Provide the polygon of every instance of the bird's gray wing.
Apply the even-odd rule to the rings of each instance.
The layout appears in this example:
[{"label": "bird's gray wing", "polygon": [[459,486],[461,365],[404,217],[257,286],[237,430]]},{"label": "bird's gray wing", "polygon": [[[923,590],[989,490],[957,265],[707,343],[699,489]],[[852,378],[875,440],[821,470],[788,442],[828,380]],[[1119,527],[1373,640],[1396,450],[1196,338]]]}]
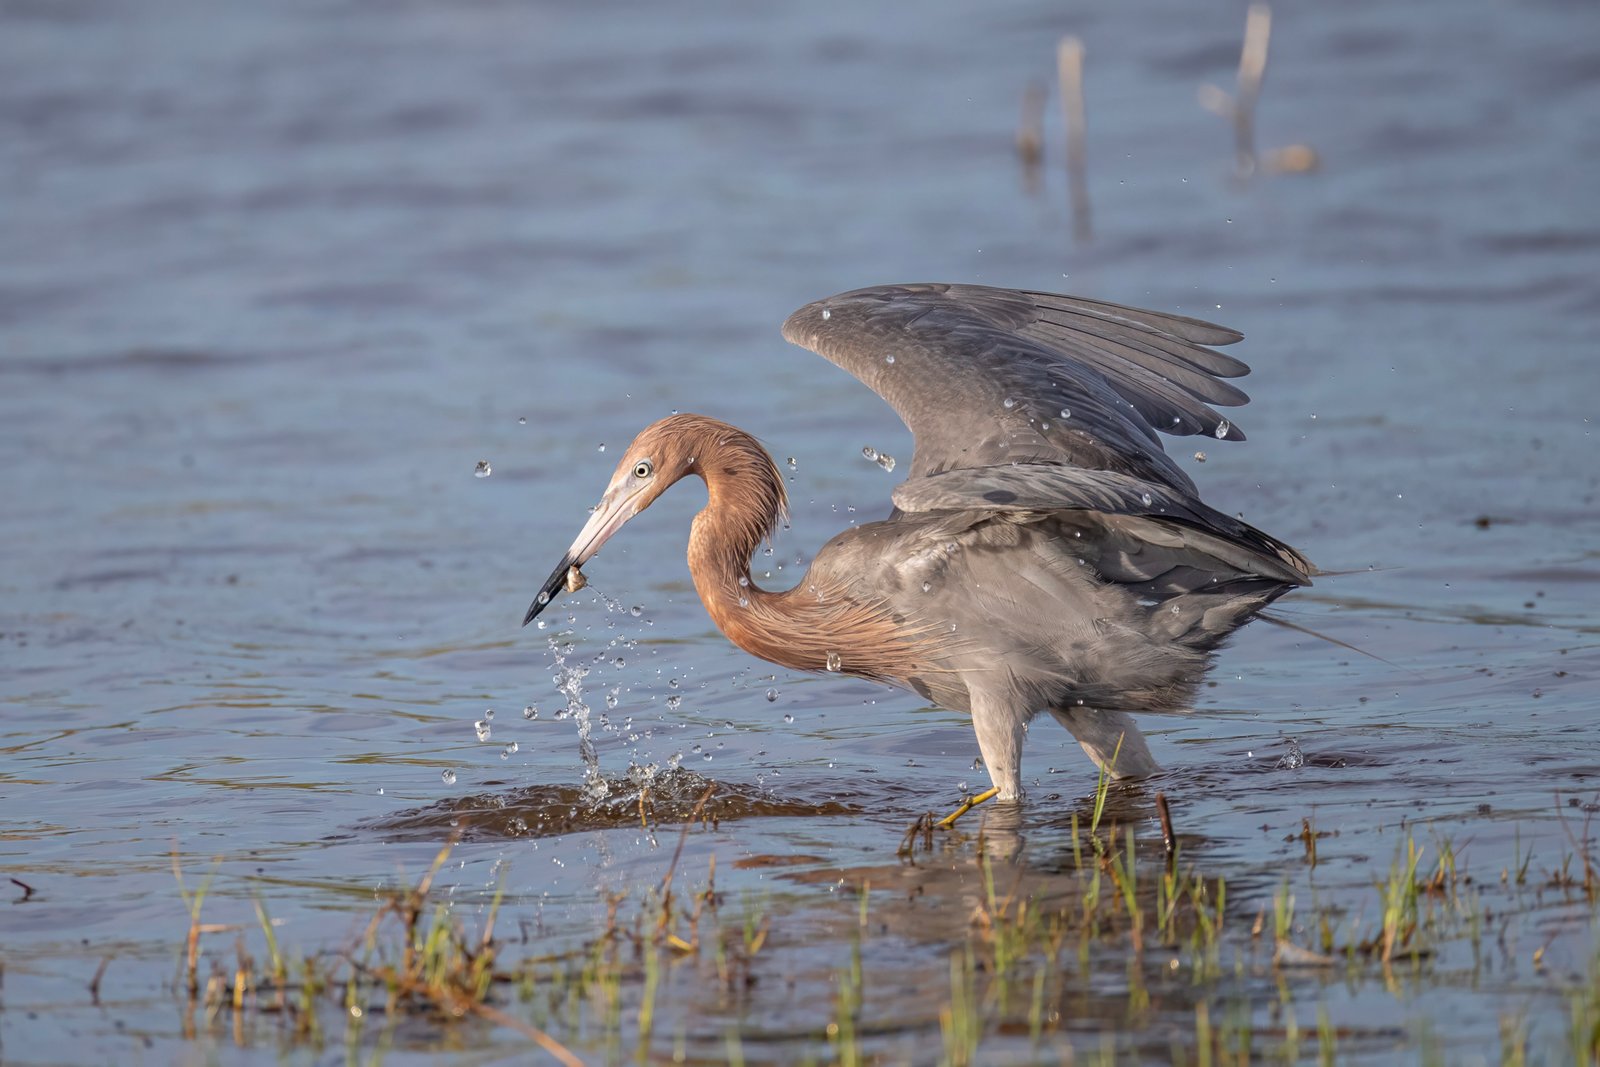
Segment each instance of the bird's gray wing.
[{"label": "bird's gray wing", "polygon": [[946,470],[1014,462],[1051,462],[1124,473],[1193,493],[1194,484],[1163,451],[1157,430],[1176,435],[1205,434],[1240,441],[1245,435],[1211,407],[1245,404],[1247,395],[1222,379],[1248,373],[1247,364],[1204,346],[1230,344],[1242,338],[1237,332],[1195,319],[1067,296],[969,285],[919,284],[862,288],[808,304],[789,317],[782,330],[787,340],[815,351],[857,377],[890,403],[916,439],[911,478]]},{"label": "bird's gray wing", "polygon": [[[1315,567],[1297,551],[1239,519],[1228,516],[1175,489],[1117,472],[1088,470],[1056,464],[1019,464],[972,469],[953,470],[903,482],[893,492],[893,504],[904,513],[953,512],[1035,512],[1088,511],[1110,516],[1129,516],[1152,520],[1164,526],[1200,531],[1208,537],[1192,546],[1244,570],[1295,585],[1309,584]],[[1161,539],[1146,527],[1141,539]]]}]

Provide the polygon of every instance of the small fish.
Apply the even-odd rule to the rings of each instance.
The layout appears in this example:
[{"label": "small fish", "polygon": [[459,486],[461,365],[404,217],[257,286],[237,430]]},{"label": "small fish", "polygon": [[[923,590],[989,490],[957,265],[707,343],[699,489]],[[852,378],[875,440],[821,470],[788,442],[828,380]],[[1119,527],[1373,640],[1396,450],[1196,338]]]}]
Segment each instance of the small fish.
[{"label": "small fish", "polygon": [[574,565],[569,568],[566,577],[566,590],[570,593],[576,593],[585,587],[588,583],[578,566]]}]

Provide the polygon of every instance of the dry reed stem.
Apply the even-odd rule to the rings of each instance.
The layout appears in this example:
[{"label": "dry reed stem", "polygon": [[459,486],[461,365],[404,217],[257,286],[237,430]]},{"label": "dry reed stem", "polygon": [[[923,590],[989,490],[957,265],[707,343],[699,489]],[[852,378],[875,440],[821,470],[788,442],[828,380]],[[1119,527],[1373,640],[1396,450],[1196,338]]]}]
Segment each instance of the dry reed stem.
[{"label": "dry reed stem", "polygon": [[1083,69],[1084,47],[1079,37],[1066,36],[1058,44],[1058,74],[1067,138],[1066,157],[1074,238],[1081,242],[1091,239],[1090,206],[1087,181],[1086,146],[1086,112],[1083,88]]},{"label": "dry reed stem", "polygon": [[1255,143],[1255,111],[1266,69],[1271,25],[1271,9],[1266,3],[1255,3],[1248,8],[1243,47],[1241,53],[1233,111],[1236,145],[1236,164],[1241,175],[1253,174],[1258,164]]},{"label": "dry reed stem", "polygon": [[717,788],[716,783],[711,782],[692,810],[684,825],[669,866],[663,877],[660,890],[664,896],[669,889],[675,874],[675,870],[678,863],[690,829]]},{"label": "dry reed stem", "polygon": [[479,1002],[470,1002],[470,1011],[490,1021],[518,1032],[529,1038],[567,1067],[583,1067],[583,1062],[565,1046],[544,1031],[495,1008]]}]

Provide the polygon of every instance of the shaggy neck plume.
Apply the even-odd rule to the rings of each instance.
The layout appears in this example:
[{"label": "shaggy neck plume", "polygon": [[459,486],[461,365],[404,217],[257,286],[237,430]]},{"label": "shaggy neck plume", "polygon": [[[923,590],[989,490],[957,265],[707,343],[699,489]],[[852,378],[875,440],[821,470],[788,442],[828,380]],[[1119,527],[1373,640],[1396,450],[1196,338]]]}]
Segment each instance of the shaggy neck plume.
[{"label": "shaggy neck plume", "polygon": [[753,438],[736,428],[707,419],[696,425],[695,449],[688,471],[703,477],[708,489],[708,506],[695,517],[689,541],[688,560],[695,587],[715,625],[736,645],[754,655],[790,669],[810,671],[832,670],[883,680],[904,680],[918,669],[912,637],[874,605],[858,603],[838,589],[817,588],[809,574],[788,592],[770,592],[755,585],[750,576],[750,558],[763,540],[768,540],[785,513],[786,497],[780,472],[762,447]]}]

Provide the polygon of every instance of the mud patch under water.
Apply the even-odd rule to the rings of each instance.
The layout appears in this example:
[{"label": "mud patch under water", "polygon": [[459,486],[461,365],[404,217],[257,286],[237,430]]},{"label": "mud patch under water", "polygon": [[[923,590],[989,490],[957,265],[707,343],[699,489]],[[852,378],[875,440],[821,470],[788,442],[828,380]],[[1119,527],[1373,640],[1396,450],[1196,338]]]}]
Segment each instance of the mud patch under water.
[{"label": "mud patch under water", "polygon": [[464,841],[554,837],[585,831],[679,824],[700,819],[712,825],[744,819],[779,817],[828,817],[860,814],[860,807],[836,800],[809,802],[783,797],[768,790],[739,783],[723,783],[680,768],[657,775],[645,784],[628,778],[601,779],[598,785],[554,785],[516,788],[501,792],[474,794],[392,814],[360,824],[356,832],[370,832],[388,840],[435,841],[454,832]]}]

